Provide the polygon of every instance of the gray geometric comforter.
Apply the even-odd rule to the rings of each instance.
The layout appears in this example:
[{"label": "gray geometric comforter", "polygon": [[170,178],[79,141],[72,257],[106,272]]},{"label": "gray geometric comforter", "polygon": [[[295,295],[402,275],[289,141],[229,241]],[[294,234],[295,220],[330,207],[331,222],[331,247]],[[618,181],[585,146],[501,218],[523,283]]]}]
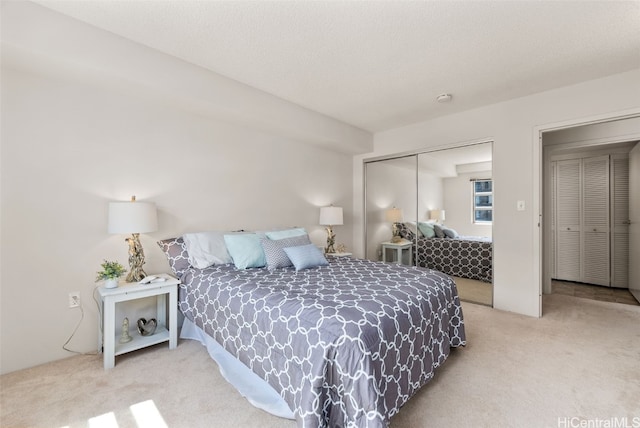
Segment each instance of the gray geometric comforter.
[{"label": "gray geometric comforter", "polygon": [[443,272],[449,275],[492,283],[493,263],[492,259],[493,251],[493,243],[489,240],[482,240],[475,237],[462,237],[456,238],[421,238],[417,240],[415,256],[417,266],[425,267]]},{"label": "gray geometric comforter", "polygon": [[425,269],[342,257],[331,258],[329,266],[298,271],[288,268],[271,271],[264,269],[237,270],[230,264],[201,269],[189,268],[181,278],[179,307],[186,316],[278,391],[294,412],[299,427],[387,427],[390,420],[418,389],[433,377],[435,369],[445,361],[452,347],[465,345],[464,322],[455,284],[447,275]]}]

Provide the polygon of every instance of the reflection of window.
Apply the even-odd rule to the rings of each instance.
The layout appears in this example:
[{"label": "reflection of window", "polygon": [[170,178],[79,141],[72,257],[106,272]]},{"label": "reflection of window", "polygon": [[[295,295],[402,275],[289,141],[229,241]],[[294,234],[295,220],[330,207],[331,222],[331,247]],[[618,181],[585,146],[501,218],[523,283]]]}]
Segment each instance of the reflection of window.
[{"label": "reflection of window", "polygon": [[476,223],[486,224],[492,222],[493,195],[492,192],[492,180],[472,180],[473,190],[473,222]]}]

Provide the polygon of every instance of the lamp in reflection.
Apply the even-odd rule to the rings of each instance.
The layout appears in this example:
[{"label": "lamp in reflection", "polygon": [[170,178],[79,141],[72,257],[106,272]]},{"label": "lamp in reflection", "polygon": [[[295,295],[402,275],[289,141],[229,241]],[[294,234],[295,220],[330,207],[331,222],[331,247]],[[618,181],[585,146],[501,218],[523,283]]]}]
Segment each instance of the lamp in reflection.
[{"label": "lamp in reflection", "polygon": [[386,221],[392,223],[392,234],[391,243],[397,243],[402,241],[399,231],[398,223],[403,222],[403,214],[402,210],[394,206],[393,208],[386,211],[385,216]]}]

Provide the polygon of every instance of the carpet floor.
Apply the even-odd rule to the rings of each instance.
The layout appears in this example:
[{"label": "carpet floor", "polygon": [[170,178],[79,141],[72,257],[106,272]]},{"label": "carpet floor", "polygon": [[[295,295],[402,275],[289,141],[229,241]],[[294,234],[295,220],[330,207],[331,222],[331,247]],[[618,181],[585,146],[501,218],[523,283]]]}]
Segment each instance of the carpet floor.
[{"label": "carpet floor", "polygon": [[[610,425],[585,425],[593,420],[625,420],[628,426],[640,422],[640,307],[584,299],[556,294],[543,296],[544,317],[536,319],[469,303],[463,303],[468,345],[454,351],[432,381],[420,390],[391,421],[391,427],[525,427],[614,426]],[[295,422],[275,417],[253,407],[224,381],[204,347],[192,341],[182,340],[176,350],[169,350],[165,344],[117,357],[115,369],[103,371],[101,356],[77,356],[0,376],[0,427],[107,427],[112,428],[141,427],[268,427],[294,428]]]}]

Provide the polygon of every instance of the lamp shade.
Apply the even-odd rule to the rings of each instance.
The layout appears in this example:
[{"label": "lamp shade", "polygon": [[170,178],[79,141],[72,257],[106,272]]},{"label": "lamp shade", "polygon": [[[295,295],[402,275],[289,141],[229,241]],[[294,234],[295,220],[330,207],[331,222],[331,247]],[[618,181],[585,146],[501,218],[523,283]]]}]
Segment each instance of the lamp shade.
[{"label": "lamp shade", "polygon": [[394,207],[391,209],[387,210],[385,214],[385,218],[387,222],[395,223],[402,222],[403,220],[403,213],[402,209],[401,209]]},{"label": "lamp shade", "polygon": [[328,206],[330,207],[321,207],[320,212],[319,224],[331,226],[336,225],[343,225],[343,211],[342,207]]},{"label": "lamp shade", "polygon": [[108,232],[112,234],[147,233],[156,231],[158,227],[156,207],[154,203],[130,201],[132,202],[109,202],[108,225]]},{"label": "lamp shade", "polygon": [[434,210],[430,210],[429,217],[432,220],[439,221],[441,222],[445,220],[445,210],[435,209]]}]

